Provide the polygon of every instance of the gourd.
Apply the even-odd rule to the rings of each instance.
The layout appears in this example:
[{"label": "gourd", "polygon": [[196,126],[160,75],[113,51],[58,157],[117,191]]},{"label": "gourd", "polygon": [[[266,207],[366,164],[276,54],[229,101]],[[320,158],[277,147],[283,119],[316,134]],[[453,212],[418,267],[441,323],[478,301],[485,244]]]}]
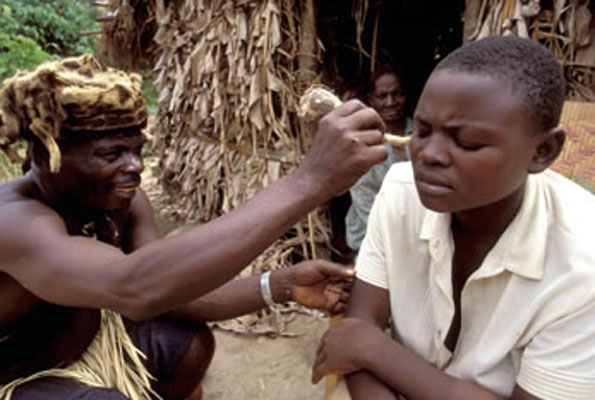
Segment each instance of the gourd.
[{"label": "gourd", "polygon": [[[326,114],[331,111],[344,104],[340,99],[327,88],[321,85],[314,85],[307,89],[305,93],[301,96],[299,106],[298,115],[307,121],[316,122]],[[407,146],[410,141],[410,137],[405,137],[396,135],[389,133],[383,133],[383,140],[384,142],[394,147],[399,148]]]}]

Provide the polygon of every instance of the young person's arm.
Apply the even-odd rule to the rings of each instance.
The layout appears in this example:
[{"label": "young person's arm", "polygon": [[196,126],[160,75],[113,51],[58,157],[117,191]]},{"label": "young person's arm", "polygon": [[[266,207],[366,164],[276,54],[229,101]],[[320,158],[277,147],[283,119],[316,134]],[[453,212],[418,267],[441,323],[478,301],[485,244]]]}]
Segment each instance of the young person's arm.
[{"label": "young person's arm", "polygon": [[[324,376],[331,373],[345,375],[352,400],[375,399],[398,399],[399,393],[409,400],[506,400],[481,387],[452,377],[436,368],[392,339],[384,330],[389,317],[389,304],[388,291],[381,289],[358,280],[355,284],[347,307],[346,318],[330,328],[325,334],[318,350],[313,369],[312,379],[315,384]],[[540,400],[517,385],[510,400]]]},{"label": "young person's arm", "polygon": [[388,291],[357,279],[351,291],[351,295],[347,305],[344,318],[339,324],[339,330],[345,334],[340,337],[333,334],[334,328],[329,329],[323,338],[317,354],[317,358],[313,368],[313,382],[317,382],[324,374],[333,373],[345,376],[346,381],[352,400],[376,399],[381,400],[397,400],[398,393],[378,379],[373,373],[359,368],[357,361],[353,363],[348,358],[345,365],[335,364],[332,369],[323,370],[327,354],[333,351],[329,349],[331,346],[339,352],[341,348],[345,348],[345,354],[363,354],[368,352],[369,341],[374,338],[364,330],[353,330],[349,327],[361,321],[373,332],[377,331],[383,334],[388,325],[390,314],[390,307]]},{"label": "young person's arm", "polygon": [[176,236],[154,241],[126,255],[115,247],[82,237],[69,235],[62,219],[48,207],[34,201],[13,202],[2,207],[0,217],[0,270],[6,272],[37,296],[47,301],[68,306],[112,309],[132,319],[145,319],[179,307],[217,288],[233,277],[277,238],[315,207],[346,190],[373,165],[384,160],[386,153],[382,140],[383,123],[373,110],[353,100],[334,110],[321,120],[312,147],[298,168],[260,192],[252,199],[227,215]]}]

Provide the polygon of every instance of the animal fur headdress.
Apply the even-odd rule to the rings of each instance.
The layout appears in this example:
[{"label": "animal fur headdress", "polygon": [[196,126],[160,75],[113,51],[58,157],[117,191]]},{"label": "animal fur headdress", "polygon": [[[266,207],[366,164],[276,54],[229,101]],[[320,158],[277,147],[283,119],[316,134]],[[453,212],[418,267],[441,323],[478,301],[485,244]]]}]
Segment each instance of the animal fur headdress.
[{"label": "animal fur headdress", "polygon": [[78,132],[105,131],[145,125],[147,119],[146,104],[140,88],[141,78],[138,74],[131,74],[118,70],[103,66],[92,56],[87,54],[79,57],[68,58],[43,64],[32,72],[21,71],[5,81],[0,93],[0,148],[13,160],[19,160],[13,146],[27,131],[39,138],[49,152],[49,164],[51,172],[58,172],[60,168],[60,151],[55,139],[59,138],[62,131]]}]

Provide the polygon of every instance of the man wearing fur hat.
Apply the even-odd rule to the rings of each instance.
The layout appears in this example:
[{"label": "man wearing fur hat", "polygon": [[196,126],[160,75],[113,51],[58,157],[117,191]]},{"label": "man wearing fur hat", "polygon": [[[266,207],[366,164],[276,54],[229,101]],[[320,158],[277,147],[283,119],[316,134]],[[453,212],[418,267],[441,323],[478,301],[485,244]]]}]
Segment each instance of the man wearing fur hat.
[{"label": "man wearing fur hat", "polygon": [[102,399],[201,398],[200,382],[214,351],[213,337],[203,321],[231,318],[279,302],[294,300],[311,307],[337,310],[342,304],[338,295],[324,289],[351,276],[351,272],[326,261],[309,261],[259,277],[230,281],[237,273],[310,210],[349,188],[364,172],[387,156],[381,141],[383,124],[377,113],[356,101],[348,102],[321,120],[312,148],[295,171],[269,186],[241,207],[223,217],[166,239],[158,239],[149,201],[139,186],[143,165],[141,157],[147,114],[138,76],[104,67],[89,55],[41,65],[35,72],[19,74],[5,81],[0,93],[0,148],[14,157],[13,146],[18,139],[27,140],[30,168],[23,177],[0,185],[0,399]]}]

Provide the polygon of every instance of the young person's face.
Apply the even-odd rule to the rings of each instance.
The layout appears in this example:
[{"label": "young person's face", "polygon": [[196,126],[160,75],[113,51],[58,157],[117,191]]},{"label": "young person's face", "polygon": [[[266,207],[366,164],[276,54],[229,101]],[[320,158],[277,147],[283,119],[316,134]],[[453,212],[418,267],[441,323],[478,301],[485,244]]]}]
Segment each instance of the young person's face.
[{"label": "young person's face", "polygon": [[394,73],[386,73],[379,76],[374,83],[373,91],[369,97],[369,103],[379,114],[386,123],[397,122],[404,117],[406,96],[403,91],[399,78]]},{"label": "young person's face", "polygon": [[146,139],[139,129],[135,132],[123,134],[116,134],[105,136],[95,139],[61,143],[62,167],[54,183],[60,185],[60,190],[68,195],[77,204],[99,210],[116,210],[125,208],[129,206],[141,181],[141,173],[144,169],[141,152]]},{"label": "young person's face", "polygon": [[414,114],[415,130],[410,147],[417,191],[423,204],[430,209],[441,212],[454,212],[479,208],[507,198],[522,188],[541,137],[533,131],[520,96],[515,94],[502,82],[490,77],[445,69],[434,72],[426,83]]}]

